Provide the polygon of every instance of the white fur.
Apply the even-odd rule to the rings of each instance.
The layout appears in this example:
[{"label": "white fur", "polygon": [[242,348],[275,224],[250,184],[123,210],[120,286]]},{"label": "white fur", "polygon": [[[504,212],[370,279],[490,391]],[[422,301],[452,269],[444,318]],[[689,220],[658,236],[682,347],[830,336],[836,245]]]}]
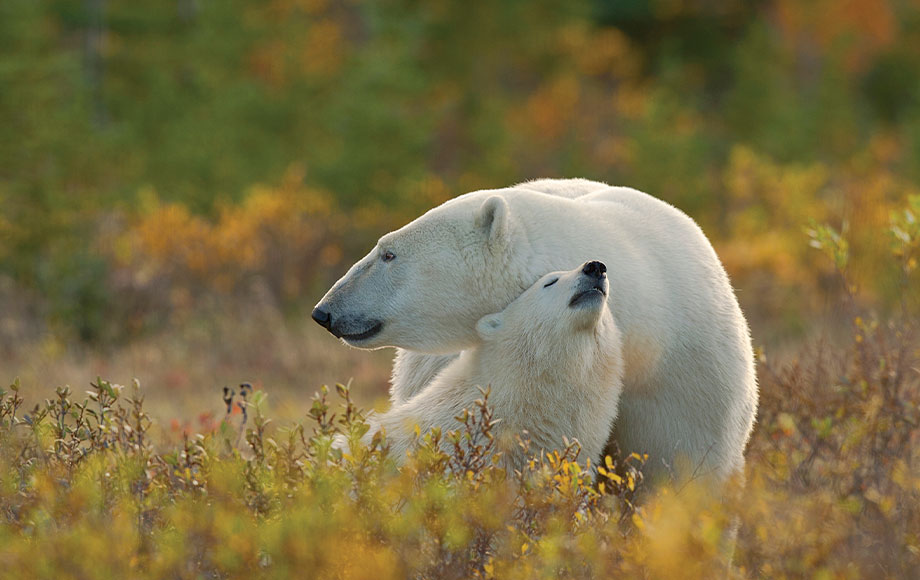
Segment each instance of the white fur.
[{"label": "white fur", "polygon": [[[476,325],[482,343],[467,350],[445,367],[417,396],[394,406],[386,413],[372,418],[368,439],[381,426],[385,428],[393,457],[403,459],[414,438],[414,428],[417,424],[423,433],[436,426],[445,434],[460,427],[456,417],[481,397],[479,386],[491,388],[489,400],[497,423],[493,432],[510,468],[521,468],[529,458],[515,442],[525,429],[529,434],[531,454],[564,448],[564,438],[577,439],[582,448],[581,459],[590,458],[595,465],[600,460],[615,417],[622,383],[621,339],[604,297],[599,294],[572,307],[569,300],[594,282],[579,269],[545,275],[500,313],[485,316]],[[555,279],[559,280],[548,287],[544,285]]]},{"label": "white fur", "polygon": [[[611,286],[609,306],[623,336],[624,388],[613,436],[622,451],[650,454],[647,470],[655,477],[672,472],[679,478],[711,476],[721,480],[743,468],[743,452],[753,424],[758,397],[749,331],[726,275],[711,245],[694,221],[674,207],[637,190],[582,180],[541,180],[504,189],[473,192],[448,201],[400,229],[383,236],[370,254],[352,267],[318,304],[332,318],[332,328],[351,345],[361,348],[397,347],[411,351],[398,353],[391,396],[397,405],[413,398],[454,355],[477,344],[476,322],[488,313],[502,310],[546,271],[568,269],[591,258],[606,262]],[[354,338],[379,323],[382,330],[366,338]],[[393,252],[395,259],[383,261],[384,252]]]}]

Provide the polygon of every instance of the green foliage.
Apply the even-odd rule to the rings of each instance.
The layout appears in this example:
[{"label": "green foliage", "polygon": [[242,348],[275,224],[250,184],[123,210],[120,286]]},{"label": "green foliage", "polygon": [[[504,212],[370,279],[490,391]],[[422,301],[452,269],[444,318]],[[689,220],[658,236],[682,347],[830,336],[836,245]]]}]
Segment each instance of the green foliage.
[{"label": "green foliage", "polygon": [[[488,3],[391,1],[334,3],[323,0],[200,2],[187,0],[140,9],[132,2],[12,2],[0,9],[0,117],[0,237],[0,270],[25,291],[41,296],[40,317],[82,339],[110,342],[169,316],[170,302],[202,299],[199,277],[207,270],[222,293],[255,276],[266,276],[276,298],[288,302],[330,281],[309,262],[318,250],[323,272],[342,270],[377,237],[458,193],[545,176],[582,176],[639,187],[686,210],[715,238],[720,253],[742,257],[769,224],[770,243],[791,248],[808,219],[851,223],[855,242],[907,198],[920,170],[920,117],[917,113],[918,12],[912,4],[859,0],[842,7],[777,0],[712,4],[653,1],[506,2]],[[226,253],[205,255],[214,263],[192,272],[178,270],[133,276],[125,293],[124,237],[149,216],[149,194],[199,221],[222,224],[227,207],[247,211],[254,187],[287,188],[294,172],[301,182],[293,197],[328,194],[333,222],[305,225],[325,237],[331,251],[298,245],[272,221],[263,235],[290,245],[283,263],[258,271],[245,256],[234,273]],[[765,320],[804,320],[817,297],[789,274],[813,268],[807,255],[797,252],[787,260],[729,261],[730,274],[743,291],[770,283],[770,299],[756,305]],[[791,187],[767,174],[764,185],[780,187],[761,198],[738,198],[722,177],[738,172],[738,151],[745,151],[783,177],[806,167],[824,172],[823,187]],[[873,268],[887,248],[879,246],[851,273],[859,284],[894,305],[900,302],[890,289],[897,276]],[[100,303],[113,305],[125,323],[100,321]],[[158,286],[168,282],[181,288],[168,297]],[[228,238],[203,244],[245,243]],[[172,232],[162,228],[153,234],[168,239]],[[204,232],[219,239],[220,226]]]},{"label": "green foliage", "polygon": [[920,102],[920,74],[912,64],[912,56],[895,48],[889,52],[882,54],[867,72],[862,82],[862,88],[872,109],[883,121],[892,122],[907,118]]},{"label": "green foliage", "polygon": [[845,237],[846,229],[846,223],[842,229],[842,233],[837,231],[831,226],[824,224],[813,224],[806,232],[810,239],[810,244],[812,247],[820,250],[830,258],[836,270],[842,274],[846,273],[849,260],[849,245]]},{"label": "green foliage", "polygon": [[902,210],[892,212],[890,231],[893,245],[892,252],[895,257],[900,263],[901,269],[905,277],[909,278],[912,273],[917,269],[918,257],[920,257],[920,194],[909,197],[908,207]]}]

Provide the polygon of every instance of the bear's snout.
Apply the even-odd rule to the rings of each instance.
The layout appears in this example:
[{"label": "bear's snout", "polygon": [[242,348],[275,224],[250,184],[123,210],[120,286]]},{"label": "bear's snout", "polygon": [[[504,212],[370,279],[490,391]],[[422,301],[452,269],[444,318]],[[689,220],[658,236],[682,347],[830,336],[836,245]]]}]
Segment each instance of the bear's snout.
[{"label": "bear's snout", "polygon": [[606,268],[605,264],[599,261],[589,261],[584,264],[581,269],[580,276],[576,284],[575,293],[569,303],[570,307],[578,306],[594,298],[600,297],[601,299],[607,296],[608,292],[608,282],[606,276]]},{"label": "bear's snout", "polygon": [[333,317],[332,313],[319,305],[313,309],[311,316],[317,323],[326,329],[337,338],[343,339],[347,342],[351,343],[364,341],[373,337],[381,331],[384,325],[383,321],[378,319],[346,314],[338,314]]},{"label": "bear's snout", "polygon": [[605,264],[599,261],[589,261],[583,266],[582,273],[588,276],[599,279],[603,277],[607,270]]}]

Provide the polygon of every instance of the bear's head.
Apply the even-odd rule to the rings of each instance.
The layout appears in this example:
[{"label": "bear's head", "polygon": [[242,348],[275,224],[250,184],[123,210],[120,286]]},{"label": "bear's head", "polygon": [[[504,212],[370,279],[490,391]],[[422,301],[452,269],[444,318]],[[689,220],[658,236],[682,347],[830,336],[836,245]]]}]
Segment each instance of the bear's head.
[{"label": "bear's head", "polygon": [[498,348],[514,349],[515,355],[506,358],[543,366],[539,361],[553,362],[566,358],[569,352],[575,353],[578,360],[585,360],[584,346],[589,345],[593,351],[598,337],[598,328],[607,312],[607,296],[609,288],[605,265],[598,261],[589,261],[574,270],[550,273],[542,277],[501,312],[482,317],[475,327],[483,342]]},{"label": "bear's head", "polygon": [[520,253],[526,250],[526,236],[520,235],[520,228],[501,190],[464,195],[437,207],[405,226],[382,237],[370,253],[354,265],[327,293],[316,306],[312,314],[314,320],[350,345],[369,349],[392,346],[436,354],[456,352],[477,343],[476,323],[483,315],[501,310],[533,282],[534,277],[525,271],[529,260]]}]

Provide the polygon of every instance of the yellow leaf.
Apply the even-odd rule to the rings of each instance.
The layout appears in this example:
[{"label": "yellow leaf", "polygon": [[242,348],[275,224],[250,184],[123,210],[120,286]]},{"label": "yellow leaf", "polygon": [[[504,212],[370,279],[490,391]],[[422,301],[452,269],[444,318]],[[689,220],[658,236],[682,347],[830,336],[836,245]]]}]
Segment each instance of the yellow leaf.
[{"label": "yellow leaf", "polygon": [[796,425],[795,420],[791,414],[783,412],[777,416],[777,423],[780,429],[787,435],[791,435],[796,432]]},{"label": "yellow leaf", "polygon": [[643,530],[644,528],[644,523],[643,521],[638,514],[634,512],[632,516],[632,520],[634,524],[639,530]]}]

